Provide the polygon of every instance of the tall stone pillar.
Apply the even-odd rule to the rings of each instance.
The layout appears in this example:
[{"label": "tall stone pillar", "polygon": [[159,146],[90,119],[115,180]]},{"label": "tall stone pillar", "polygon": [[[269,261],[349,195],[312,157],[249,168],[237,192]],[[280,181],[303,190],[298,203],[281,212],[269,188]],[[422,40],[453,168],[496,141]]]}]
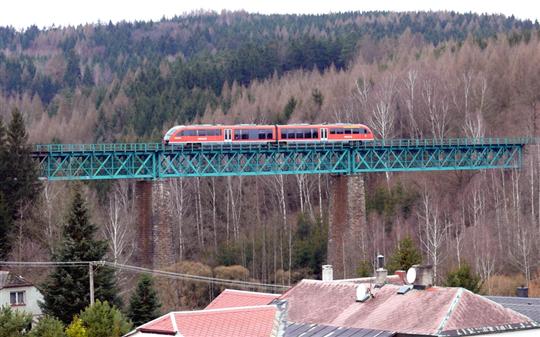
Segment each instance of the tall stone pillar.
[{"label": "tall stone pillar", "polygon": [[152,181],[143,180],[135,182],[135,192],[137,216],[137,231],[136,260],[138,264],[143,267],[152,268],[153,266],[153,248],[152,213]]},{"label": "tall stone pillar", "polygon": [[160,180],[155,180],[152,185],[152,192],[153,196],[152,201],[152,208],[153,212],[152,216],[153,236],[153,266],[157,269],[173,264],[175,262],[174,251],[173,231],[172,227],[175,222],[172,217],[171,198],[171,190],[168,181]]},{"label": "tall stone pillar", "polygon": [[343,278],[351,278],[356,276],[356,270],[361,259],[361,230],[366,227],[365,200],[364,182],[362,175],[336,175],[331,177],[330,206],[329,213],[328,259],[328,263],[333,265],[334,274],[334,278],[338,279]]},{"label": "tall stone pillar", "polygon": [[137,217],[138,221],[137,234],[137,250],[136,259],[139,265],[146,267],[158,269],[174,263],[174,255],[173,232],[172,228],[173,224],[172,214],[170,206],[170,190],[166,181],[159,180],[157,181],[138,181],[135,185],[136,192],[135,193],[137,208]]}]

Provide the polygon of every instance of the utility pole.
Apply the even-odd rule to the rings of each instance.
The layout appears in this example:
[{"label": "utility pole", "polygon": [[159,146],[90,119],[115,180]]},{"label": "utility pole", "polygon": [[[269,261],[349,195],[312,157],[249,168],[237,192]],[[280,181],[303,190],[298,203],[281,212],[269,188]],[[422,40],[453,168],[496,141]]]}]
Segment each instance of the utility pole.
[{"label": "utility pole", "polygon": [[91,261],[89,264],[89,277],[90,295],[90,305],[93,305],[94,303],[94,280],[93,269],[93,265]]}]

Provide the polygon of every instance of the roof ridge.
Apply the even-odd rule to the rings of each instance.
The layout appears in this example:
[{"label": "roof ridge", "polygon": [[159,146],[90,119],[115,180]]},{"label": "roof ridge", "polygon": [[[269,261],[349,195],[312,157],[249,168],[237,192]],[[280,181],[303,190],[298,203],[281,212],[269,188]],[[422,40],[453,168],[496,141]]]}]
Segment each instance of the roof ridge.
[{"label": "roof ridge", "polygon": [[226,292],[231,292],[247,294],[258,295],[269,295],[278,297],[281,295],[279,294],[262,292],[250,291],[245,290],[229,289],[225,289],[220,295]]},{"label": "roof ridge", "polygon": [[439,324],[437,328],[436,333],[438,335],[443,331],[450,317],[457,306],[465,289],[461,287],[459,287],[454,298],[447,311],[447,312]]},{"label": "roof ridge", "polygon": [[173,328],[174,332],[179,333],[180,333],[181,336],[181,334],[179,330],[178,329],[175,316],[174,317],[174,313],[170,312],[172,313],[169,313],[169,318],[171,321]]},{"label": "roof ridge", "polygon": [[274,309],[279,309],[276,304],[267,304],[263,305],[249,306],[236,307],[232,307],[212,309],[195,310],[189,311],[175,311],[170,314],[192,315],[199,314],[208,314],[226,312],[242,311],[256,309],[267,309],[271,307],[276,308]]}]

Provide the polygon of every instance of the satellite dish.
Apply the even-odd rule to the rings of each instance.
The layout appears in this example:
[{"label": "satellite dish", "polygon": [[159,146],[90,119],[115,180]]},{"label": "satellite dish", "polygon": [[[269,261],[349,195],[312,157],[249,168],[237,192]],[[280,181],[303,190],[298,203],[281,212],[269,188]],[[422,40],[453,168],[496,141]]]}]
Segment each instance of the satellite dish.
[{"label": "satellite dish", "polygon": [[364,284],[359,284],[356,288],[356,301],[361,302],[363,302],[369,298],[369,295],[368,290]]},{"label": "satellite dish", "polygon": [[412,284],[413,284],[416,279],[416,269],[412,267],[410,268],[409,268],[406,275],[406,279],[407,283]]}]

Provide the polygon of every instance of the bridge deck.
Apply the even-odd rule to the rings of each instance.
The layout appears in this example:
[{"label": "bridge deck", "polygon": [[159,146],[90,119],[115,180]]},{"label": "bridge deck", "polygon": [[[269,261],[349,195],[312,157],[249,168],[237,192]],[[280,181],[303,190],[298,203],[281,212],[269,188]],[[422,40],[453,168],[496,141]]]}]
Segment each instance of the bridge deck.
[{"label": "bridge deck", "polygon": [[448,139],[442,140],[420,139],[377,140],[357,145],[335,143],[258,144],[244,144],[164,145],[160,143],[71,144],[47,144],[34,146],[33,156],[39,161],[43,179],[58,180],[139,179],[153,179],[174,177],[288,174],[309,174],[318,173],[351,174],[365,172],[446,170],[472,170],[496,168],[517,168],[521,166],[523,146],[532,142],[529,138],[486,138],[482,139]]}]

